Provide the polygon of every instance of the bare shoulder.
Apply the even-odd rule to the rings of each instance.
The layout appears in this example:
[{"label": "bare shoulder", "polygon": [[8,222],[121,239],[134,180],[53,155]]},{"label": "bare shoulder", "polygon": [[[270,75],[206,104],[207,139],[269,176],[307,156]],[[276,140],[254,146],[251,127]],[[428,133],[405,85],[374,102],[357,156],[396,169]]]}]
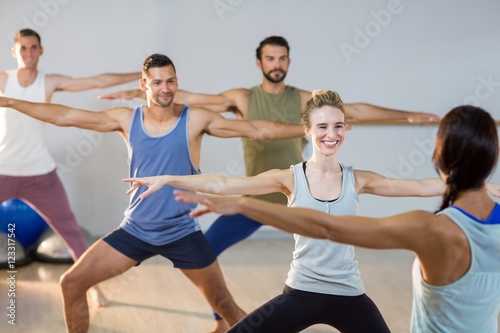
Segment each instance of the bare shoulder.
[{"label": "bare shoulder", "polygon": [[47,92],[50,92],[50,94],[56,91],[59,85],[65,80],[71,79],[70,78],[70,77],[65,75],[59,74],[50,73],[45,75],[45,80],[46,88]]},{"label": "bare shoulder", "polygon": [[222,93],[222,95],[229,99],[233,101],[240,112],[245,116],[248,108],[248,104],[250,95],[250,90],[246,88],[234,88],[236,89],[231,89],[226,91]]},{"label": "bare shoulder", "polygon": [[354,176],[355,184],[358,194],[362,194],[363,192],[364,187],[366,186],[369,181],[380,175],[377,174],[371,171],[354,169],[353,172]]},{"label": "bare shoulder", "polygon": [[189,111],[189,119],[188,117],[189,125],[190,129],[197,129],[194,131],[198,132],[205,128],[209,124],[216,119],[220,118],[224,119],[219,113],[211,111],[211,110],[204,107],[196,106],[190,106]]},{"label": "bare shoulder", "polygon": [[245,88],[235,88],[223,92],[222,95],[223,95],[235,101],[240,100],[248,100],[249,97],[251,92],[249,89]]},{"label": "bare shoulder", "polygon": [[218,113],[214,112],[207,108],[200,106],[192,106],[190,105],[189,107],[190,121],[194,114],[197,117],[201,117],[214,115],[218,115]]},{"label": "bare shoulder", "polygon": [[117,107],[119,108],[114,108],[101,111],[101,113],[107,117],[118,126],[113,130],[120,130],[124,132],[128,132],[130,125],[134,109],[123,107]]},{"label": "bare shoulder", "polygon": [[[435,277],[439,277],[443,267],[447,265],[452,265],[456,267],[463,267],[459,275],[461,276],[467,269],[470,265],[470,244],[463,230],[446,215],[436,215],[428,212],[421,214],[420,217],[423,221],[420,235],[414,232],[414,237],[416,244],[414,249],[427,272],[428,278],[431,278],[431,274]],[[451,281],[456,280],[457,276],[451,279]]]},{"label": "bare shoulder", "polygon": [[294,180],[294,172],[292,167],[285,169],[273,169],[265,172],[265,173],[269,173],[271,175],[275,178],[279,180],[283,183],[289,184],[293,184]]},{"label": "bare shoulder", "polygon": [[416,210],[402,214],[399,222],[402,226],[406,236],[409,240],[408,242],[412,244],[411,249],[420,254],[425,253],[430,249],[434,249],[440,245],[450,230],[451,224],[454,224],[446,215],[437,215],[432,212],[421,210]]},{"label": "bare shoulder", "polygon": [[461,239],[465,239],[465,235],[460,227],[448,216],[444,214],[438,215],[433,214],[433,219],[429,218],[430,219],[429,228],[434,231],[434,234],[438,237],[443,240],[450,239],[455,242]]},{"label": "bare shoulder", "polygon": [[365,182],[375,178],[387,178],[373,171],[369,170],[353,169],[353,171],[355,178],[365,181]]},{"label": "bare shoulder", "polygon": [[310,98],[312,93],[312,92],[307,90],[299,89],[299,91],[302,99],[303,98]]},{"label": "bare shoulder", "polygon": [[406,223],[415,225],[416,229],[429,230],[429,228],[436,224],[437,216],[432,212],[424,210],[414,210],[394,216],[402,222],[406,224]]},{"label": "bare shoulder", "polygon": [[293,178],[293,169],[291,168],[287,168],[289,169],[271,169],[260,174],[262,175],[266,175],[274,177],[279,178],[285,179],[291,177]]},{"label": "bare shoulder", "polygon": [[124,120],[130,120],[133,114],[134,110],[134,109],[129,108],[125,107],[116,107],[118,108],[113,108],[104,110],[101,112],[117,120],[121,119]]},{"label": "bare shoulder", "polygon": [[303,90],[301,89],[299,90],[300,94],[302,109],[306,108],[305,107],[305,103],[311,98],[311,92],[309,91]]},{"label": "bare shoulder", "polygon": [[59,82],[66,79],[69,79],[70,77],[65,75],[53,73],[49,73],[45,75],[45,78],[46,82],[52,83],[55,82]]},{"label": "bare shoulder", "polygon": [[246,88],[235,88],[223,92],[222,94],[224,95],[238,97],[242,98],[245,97],[249,98],[248,97],[250,94],[250,89]]}]

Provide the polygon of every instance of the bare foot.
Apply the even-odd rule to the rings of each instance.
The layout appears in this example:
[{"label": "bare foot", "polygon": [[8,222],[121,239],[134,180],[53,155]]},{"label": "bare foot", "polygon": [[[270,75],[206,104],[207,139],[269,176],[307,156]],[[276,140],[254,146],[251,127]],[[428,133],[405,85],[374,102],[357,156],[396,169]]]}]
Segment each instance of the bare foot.
[{"label": "bare foot", "polygon": [[208,333],[222,333],[226,332],[229,328],[225,321],[223,320],[215,320],[214,328]]},{"label": "bare foot", "polygon": [[98,286],[93,286],[93,287],[89,289],[89,293],[92,304],[96,307],[105,307],[109,305],[109,302],[102,292],[99,288]]}]

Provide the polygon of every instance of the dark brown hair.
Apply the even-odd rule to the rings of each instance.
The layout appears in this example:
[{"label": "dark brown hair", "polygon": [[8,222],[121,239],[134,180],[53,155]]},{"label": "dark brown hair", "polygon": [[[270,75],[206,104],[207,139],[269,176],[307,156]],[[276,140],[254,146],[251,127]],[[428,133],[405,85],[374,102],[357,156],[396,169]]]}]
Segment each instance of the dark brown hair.
[{"label": "dark brown hair", "polygon": [[437,171],[447,176],[446,183],[446,190],[444,194],[440,210],[450,206],[455,200],[460,191],[478,189],[482,186],[487,178],[495,168],[499,154],[498,137],[495,122],[489,113],[479,107],[466,105],[456,107],[446,114],[440,124],[437,135],[436,146],[432,161]]},{"label": "dark brown hair", "polygon": [[149,69],[155,67],[165,67],[171,65],[173,68],[175,74],[176,70],[172,60],[168,57],[162,54],[153,54],[148,57],[145,60],[142,68],[143,74],[147,75],[149,73]]},{"label": "dark brown hair", "polygon": [[271,36],[269,37],[268,37],[262,41],[260,43],[257,49],[256,50],[256,58],[259,60],[263,60],[261,59],[262,55],[262,50],[264,46],[269,45],[281,46],[286,48],[287,50],[287,54],[289,54],[290,48],[288,43],[286,39],[280,36]]},{"label": "dark brown hair", "polygon": [[37,38],[39,44],[41,47],[41,38],[39,34],[33,30],[31,29],[21,29],[15,36],[14,41],[15,43],[19,41],[22,37],[28,37],[32,36]]}]

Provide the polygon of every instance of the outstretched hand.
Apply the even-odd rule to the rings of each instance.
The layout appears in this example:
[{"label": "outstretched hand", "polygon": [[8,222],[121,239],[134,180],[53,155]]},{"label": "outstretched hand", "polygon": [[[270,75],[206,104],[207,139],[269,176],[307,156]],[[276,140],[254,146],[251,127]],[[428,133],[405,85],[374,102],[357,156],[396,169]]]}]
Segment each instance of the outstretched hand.
[{"label": "outstretched hand", "polygon": [[154,177],[146,177],[138,178],[140,177],[127,178],[123,179],[123,182],[127,182],[132,183],[131,187],[126,191],[126,194],[129,195],[135,191],[135,190],[141,186],[146,186],[149,188],[139,196],[140,199],[144,199],[153,193],[159,190],[164,184],[159,176]]},{"label": "outstretched hand", "polygon": [[193,203],[198,204],[203,206],[198,208],[190,213],[190,217],[198,217],[207,213],[211,212],[226,215],[233,215],[239,213],[238,206],[238,201],[242,197],[218,196],[212,196],[200,194],[192,192],[182,191],[178,190],[174,190],[176,200],[181,202],[188,203]]}]

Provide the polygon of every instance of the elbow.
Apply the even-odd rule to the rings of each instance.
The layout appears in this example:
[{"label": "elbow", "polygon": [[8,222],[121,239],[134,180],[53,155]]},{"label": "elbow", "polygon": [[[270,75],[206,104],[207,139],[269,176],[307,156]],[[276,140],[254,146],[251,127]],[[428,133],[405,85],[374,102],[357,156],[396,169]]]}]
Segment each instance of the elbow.
[{"label": "elbow", "polygon": [[257,129],[259,128],[254,128],[253,130],[249,132],[247,138],[254,141],[272,140],[275,139],[281,139],[285,138],[280,135],[276,134],[278,132],[274,130],[276,129],[270,128],[265,128]]},{"label": "elbow", "polygon": [[57,114],[55,114],[51,117],[49,119],[45,120],[44,121],[52,124],[59,127],[69,127],[74,126],[76,125],[72,122],[71,117],[70,111],[65,110]]}]

